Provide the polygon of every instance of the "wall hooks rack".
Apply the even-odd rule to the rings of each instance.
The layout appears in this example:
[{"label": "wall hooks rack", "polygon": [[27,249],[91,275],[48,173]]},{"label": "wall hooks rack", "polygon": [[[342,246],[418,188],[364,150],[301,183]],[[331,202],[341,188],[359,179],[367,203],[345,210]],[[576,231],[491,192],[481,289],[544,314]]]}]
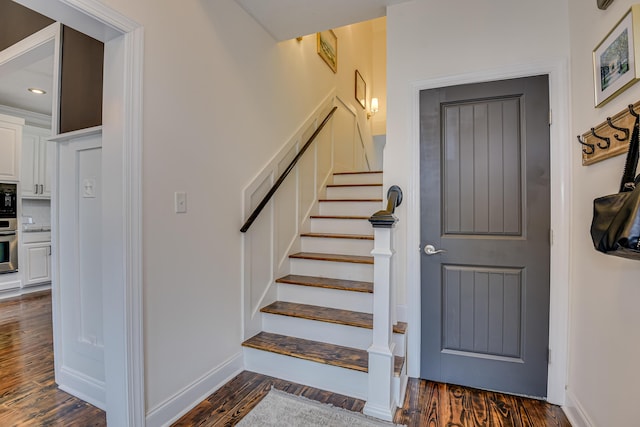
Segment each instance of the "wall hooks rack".
[{"label": "wall hooks rack", "polygon": [[639,114],[635,111],[640,111],[640,101],[629,106],[612,117],[607,117],[606,121],[599,124],[581,135],[578,135],[578,142],[583,145],[582,156],[582,164],[586,166],[627,152],[631,133],[636,118]]}]

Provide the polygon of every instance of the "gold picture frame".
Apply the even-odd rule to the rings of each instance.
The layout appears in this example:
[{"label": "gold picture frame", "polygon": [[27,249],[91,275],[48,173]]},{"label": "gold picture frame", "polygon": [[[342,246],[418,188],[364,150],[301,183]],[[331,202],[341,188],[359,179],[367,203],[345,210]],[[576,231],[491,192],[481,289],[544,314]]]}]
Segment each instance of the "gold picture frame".
[{"label": "gold picture frame", "polygon": [[325,62],[334,73],[337,73],[338,65],[338,42],[337,37],[331,29],[317,33],[317,53]]},{"label": "gold picture frame", "polygon": [[595,107],[601,107],[640,79],[640,4],[632,6],[622,18],[597,46],[593,51],[593,60]]}]

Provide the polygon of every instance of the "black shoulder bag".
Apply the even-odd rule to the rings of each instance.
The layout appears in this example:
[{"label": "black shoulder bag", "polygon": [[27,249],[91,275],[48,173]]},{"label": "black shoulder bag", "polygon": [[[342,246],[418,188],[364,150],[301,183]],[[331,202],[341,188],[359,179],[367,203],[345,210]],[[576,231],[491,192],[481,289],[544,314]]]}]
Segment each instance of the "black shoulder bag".
[{"label": "black shoulder bag", "polygon": [[640,150],[639,118],[636,118],[631,138],[624,171],[619,193],[598,198],[594,200],[594,211],[591,232],[593,243],[596,250],[611,255],[640,260],[640,175],[635,177]]}]

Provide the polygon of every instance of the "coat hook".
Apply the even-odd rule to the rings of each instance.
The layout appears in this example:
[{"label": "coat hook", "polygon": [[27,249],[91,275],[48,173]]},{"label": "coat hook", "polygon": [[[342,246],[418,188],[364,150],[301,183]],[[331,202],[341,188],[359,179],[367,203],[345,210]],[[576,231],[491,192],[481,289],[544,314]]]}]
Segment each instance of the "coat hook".
[{"label": "coat hook", "polygon": [[593,136],[603,141],[605,141],[606,145],[605,146],[601,145],[602,144],[598,142],[597,146],[602,149],[608,149],[610,146],[610,138],[606,137],[602,137],[596,134],[595,132],[595,128],[591,128],[591,132]]},{"label": "coat hook", "polygon": [[629,137],[629,129],[618,127],[613,124],[612,121],[611,117],[607,117],[606,120],[609,126],[614,129],[620,131],[624,132],[624,137],[622,138],[617,134],[618,133],[614,134],[614,138],[619,141],[624,141],[628,139]]},{"label": "coat hook", "polygon": [[577,138],[580,144],[581,144],[589,148],[591,150],[589,151],[585,148],[582,150],[584,154],[590,155],[595,153],[595,145],[593,144],[587,143],[582,140],[580,135],[578,135]]},{"label": "coat hook", "polygon": [[634,108],[633,104],[629,104],[628,107],[630,114],[637,118],[640,117],[634,110]]}]

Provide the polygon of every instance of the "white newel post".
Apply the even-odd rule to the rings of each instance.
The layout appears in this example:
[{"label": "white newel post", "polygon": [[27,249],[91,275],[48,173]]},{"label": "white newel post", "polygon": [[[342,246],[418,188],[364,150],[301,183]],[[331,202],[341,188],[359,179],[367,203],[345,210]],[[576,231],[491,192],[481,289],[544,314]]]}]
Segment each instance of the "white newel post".
[{"label": "white newel post", "polygon": [[374,248],[372,252],[374,259],[373,325],[373,335],[372,344],[368,351],[369,356],[368,377],[368,398],[363,411],[367,415],[386,420],[392,421],[397,404],[394,398],[393,387],[394,365],[394,344],[392,340],[392,326],[395,321],[394,317],[395,291],[393,287],[391,272],[392,258],[394,253],[393,246],[393,233],[397,219],[393,214],[395,208],[402,201],[402,194],[399,188],[395,186],[389,190],[388,196],[389,200],[387,210],[380,211],[373,215],[370,220],[374,228]]}]

